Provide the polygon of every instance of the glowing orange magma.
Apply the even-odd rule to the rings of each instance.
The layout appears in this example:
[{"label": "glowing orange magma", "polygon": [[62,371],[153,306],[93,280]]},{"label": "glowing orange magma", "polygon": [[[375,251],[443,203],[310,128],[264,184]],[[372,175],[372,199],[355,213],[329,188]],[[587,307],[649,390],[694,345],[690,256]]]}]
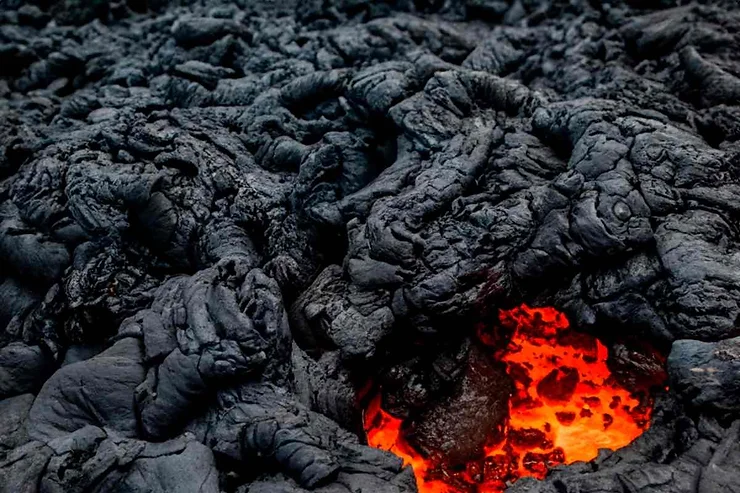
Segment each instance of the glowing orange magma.
[{"label": "glowing orange magma", "polygon": [[[500,310],[500,324],[512,333],[504,350],[496,353],[497,357],[506,364],[507,372],[514,382],[515,390],[509,401],[510,416],[505,426],[504,438],[488,446],[481,460],[468,463],[466,469],[451,469],[424,457],[409,445],[401,434],[402,420],[394,417],[382,409],[380,393],[371,401],[365,413],[365,428],[370,446],[392,451],[413,467],[420,493],[499,493],[511,482],[522,476],[544,477],[551,466],[594,459],[600,448],[616,449],[627,445],[648,428],[651,411],[647,396],[635,394],[619,385],[607,368],[608,349],[594,337],[569,330],[569,323],[563,314],[552,308],[532,308],[524,305],[511,310]],[[494,345],[496,335],[480,330],[480,341]]]}]

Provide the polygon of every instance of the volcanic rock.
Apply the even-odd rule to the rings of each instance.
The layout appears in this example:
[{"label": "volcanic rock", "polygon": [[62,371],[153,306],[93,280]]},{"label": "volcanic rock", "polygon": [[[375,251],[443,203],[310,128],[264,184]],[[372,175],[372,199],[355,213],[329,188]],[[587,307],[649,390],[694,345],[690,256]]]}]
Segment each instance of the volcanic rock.
[{"label": "volcanic rock", "polygon": [[740,367],[740,338],[736,337],[712,343],[690,340],[679,340],[675,342],[668,359],[668,371],[676,392],[684,398],[693,406],[699,408],[708,408],[717,412],[734,414],[740,411],[740,383],[737,378]]},{"label": "volcanic rock", "polygon": [[[324,0],[286,1],[0,0],[0,492],[75,491],[412,492],[414,476],[394,454],[361,445],[361,390],[389,368],[397,368],[394,406],[417,418],[416,443],[455,462],[480,452],[482,429],[495,429],[505,417],[504,380],[496,366],[472,349],[469,363],[481,373],[432,368],[442,353],[457,354],[481,317],[524,302],[561,309],[574,327],[600,337],[611,349],[620,382],[630,382],[632,367],[655,372],[663,360],[631,356],[622,341],[646,341],[652,348],[670,348],[670,382],[656,403],[651,429],[629,446],[584,465],[561,466],[542,481],[521,480],[510,491],[702,493],[737,490],[737,341],[740,319],[740,13],[735,0],[606,0]],[[445,438],[443,420],[457,427],[455,444]],[[447,389],[448,412],[432,400]]]},{"label": "volcanic rock", "polygon": [[5,473],[0,479],[0,490],[24,492],[47,491],[67,491],[71,492],[94,491],[148,491],[161,492],[174,491],[206,493],[215,493],[219,491],[213,455],[209,449],[188,435],[158,444],[121,438],[98,427],[86,426],[70,434],[45,443],[33,441],[17,449],[2,462]]},{"label": "volcanic rock", "polygon": [[10,397],[19,394],[37,391],[43,383],[53,372],[53,364],[49,355],[45,354],[39,346],[28,346],[19,342],[13,342],[0,349],[0,398]]},{"label": "volcanic rock", "polygon": [[459,385],[451,395],[443,397],[423,411],[421,415],[414,419],[405,434],[408,441],[423,453],[447,464],[454,466],[478,458],[487,442],[501,436],[502,428],[508,416],[508,405],[513,386],[503,366],[493,361],[480,346],[474,344],[470,346],[464,373]]}]

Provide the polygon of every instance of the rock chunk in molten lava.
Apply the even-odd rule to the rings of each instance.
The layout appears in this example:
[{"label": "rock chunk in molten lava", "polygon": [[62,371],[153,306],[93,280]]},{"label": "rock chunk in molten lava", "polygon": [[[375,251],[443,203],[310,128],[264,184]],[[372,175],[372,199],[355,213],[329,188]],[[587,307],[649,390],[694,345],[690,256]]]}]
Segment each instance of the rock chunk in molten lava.
[{"label": "rock chunk in molten lava", "polygon": [[496,362],[477,345],[472,344],[468,353],[467,364],[463,378],[453,394],[439,401],[410,423],[406,437],[409,443],[427,455],[449,465],[456,465],[464,463],[482,455],[487,441],[494,437],[500,436],[508,414],[508,400],[513,388],[504,366]]},{"label": "rock chunk in molten lava", "polygon": [[538,395],[547,399],[558,401],[568,401],[572,398],[580,379],[580,377],[577,369],[566,366],[554,369],[536,385]]},{"label": "rock chunk in molten lava", "polygon": [[[499,324],[479,326],[478,338],[481,344],[470,351],[464,376],[457,392],[417,418],[412,418],[409,424],[382,409],[380,395],[370,403],[364,416],[369,445],[394,452],[413,467],[420,493],[498,493],[508,489],[512,482],[527,475],[543,479],[549,470],[558,465],[594,459],[601,449],[617,449],[628,444],[649,427],[653,401],[646,385],[652,381],[662,386],[660,366],[652,363],[658,357],[623,354],[616,366],[623,374],[630,368],[657,373],[638,376],[629,381],[640,382],[640,388],[626,389],[609,369],[609,349],[593,336],[571,330],[565,315],[550,307],[534,308],[523,305],[509,310],[499,310]],[[504,365],[506,374],[497,369],[498,362]],[[508,413],[498,405],[508,405]]]}]

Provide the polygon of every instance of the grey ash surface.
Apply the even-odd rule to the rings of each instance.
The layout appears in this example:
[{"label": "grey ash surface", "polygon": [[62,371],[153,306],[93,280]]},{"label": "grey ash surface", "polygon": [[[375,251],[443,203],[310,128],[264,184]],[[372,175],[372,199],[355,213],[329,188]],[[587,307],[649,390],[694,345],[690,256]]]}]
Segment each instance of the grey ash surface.
[{"label": "grey ash surface", "polygon": [[[412,473],[394,455],[362,446],[356,390],[369,377],[395,375],[403,406],[436,402],[433,372],[459,382],[460,337],[482,309],[527,302],[557,306],[579,327],[614,345],[621,338],[647,341],[669,353],[670,391],[658,397],[652,428],[628,448],[556,470],[545,481],[521,480],[508,490],[517,493],[726,493],[740,491],[740,222],[740,10],[734,0],[713,0],[700,5],[676,0],[438,0],[335,0],[203,2],[46,0],[33,4],[0,0],[0,492],[400,493],[416,491]],[[425,370],[402,362],[389,371],[387,361],[416,357],[417,347],[441,348]]]}]

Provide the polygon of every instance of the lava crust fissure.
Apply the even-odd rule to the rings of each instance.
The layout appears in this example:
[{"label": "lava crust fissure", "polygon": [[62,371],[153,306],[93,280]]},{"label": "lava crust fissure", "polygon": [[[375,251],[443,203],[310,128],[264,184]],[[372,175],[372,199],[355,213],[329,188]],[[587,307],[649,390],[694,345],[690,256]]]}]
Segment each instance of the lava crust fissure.
[{"label": "lava crust fissure", "polygon": [[[528,476],[542,478],[554,466],[595,459],[600,449],[618,449],[629,444],[649,427],[654,394],[665,381],[664,358],[654,351],[639,352],[622,345],[617,356],[609,357],[607,348],[598,339],[571,329],[564,315],[551,308],[533,308],[523,305],[515,309],[501,311],[496,325],[479,324],[477,342],[463,346],[457,385],[451,390],[440,389],[445,397],[436,396],[432,385],[427,385],[427,397],[419,403],[419,393],[410,390],[425,377],[413,373],[415,358],[402,363],[380,379],[381,385],[390,384],[369,402],[364,418],[368,441],[373,446],[394,452],[414,468],[419,488],[423,493],[476,491],[492,493],[499,492],[518,478]],[[396,412],[396,417],[383,409],[383,395]],[[397,375],[404,367],[412,372],[398,382]]]}]

